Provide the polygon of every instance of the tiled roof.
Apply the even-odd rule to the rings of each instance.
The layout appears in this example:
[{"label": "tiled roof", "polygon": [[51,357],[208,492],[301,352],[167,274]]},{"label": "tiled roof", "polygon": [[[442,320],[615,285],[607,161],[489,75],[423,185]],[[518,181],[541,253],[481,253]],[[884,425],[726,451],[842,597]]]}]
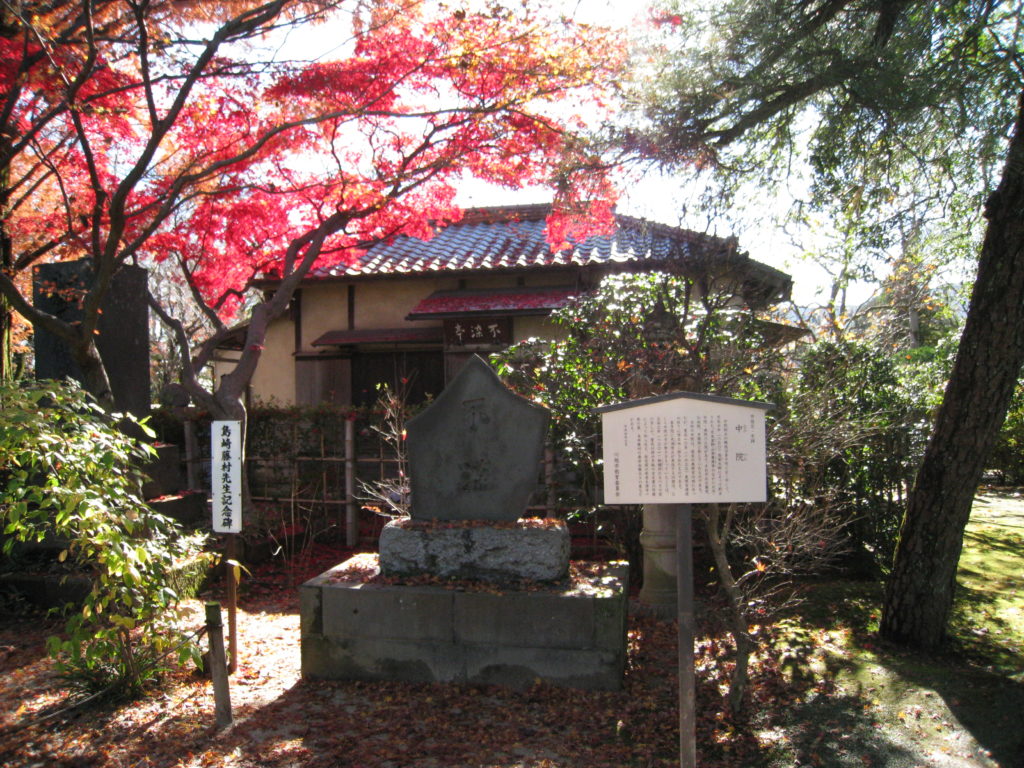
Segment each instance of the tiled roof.
[{"label": "tiled roof", "polygon": [[617,231],[611,236],[594,236],[555,253],[545,239],[545,220],[551,211],[548,205],[467,209],[462,220],[442,228],[428,241],[402,236],[371,246],[356,262],[312,273],[311,279],[337,278],[494,270],[524,269],[551,266],[621,265],[644,269],[674,267],[687,271],[738,267],[755,279],[775,286],[780,295],[788,293],[790,278],[782,272],[755,261],[738,251],[735,238],[721,238],[617,214]]},{"label": "tiled roof", "polygon": [[489,316],[537,314],[544,315],[567,304],[570,298],[579,291],[571,287],[516,288],[471,291],[465,290],[436,291],[418,303],[407,316],[408,320],[451,317],[479,314],[485,314]]}]

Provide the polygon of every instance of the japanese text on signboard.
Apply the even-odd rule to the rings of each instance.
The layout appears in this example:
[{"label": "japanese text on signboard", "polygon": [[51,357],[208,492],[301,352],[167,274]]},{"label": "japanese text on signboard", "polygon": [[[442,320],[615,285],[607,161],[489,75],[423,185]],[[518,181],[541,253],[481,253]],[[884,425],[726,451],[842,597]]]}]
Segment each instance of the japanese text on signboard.
[{"label": "japanese text on signboard", "polygon": [[511,321],[507,318],[459,318],[445,320],[444,325],[445,341],[448,346],[472,346],[477,345],[502,346],[511,343]]},{"label": "japanese text on signboard", "polygon": [[605,467],[605,498],[607,503],[685,503],[747,501],[763,501],[766,493],[764,410],[759,407],[697,399],[678,398],[656,401],[606,412],[602,415]]},{"label": "japanese text on signboard", "polygon": [[213,421],[211,435],[212,461],[211,466],[213,521],[213,531],[219,533],[237,533],[241,531],[241,466],[242,456],[241,423],[237,421]]}]

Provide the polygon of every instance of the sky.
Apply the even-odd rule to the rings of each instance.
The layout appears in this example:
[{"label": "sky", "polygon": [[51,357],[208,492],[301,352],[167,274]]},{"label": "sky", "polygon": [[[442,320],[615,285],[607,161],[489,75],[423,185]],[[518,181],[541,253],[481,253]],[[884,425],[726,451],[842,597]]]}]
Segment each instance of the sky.
[{"label": "sky", "polygon": [[[620,213],[674,226],[680,226],[720,236],[737,235],[740,247],[754,259],[786,272],[794,278],[793,299],[803,307],[820,303],[822,292],[828,289],[828,276],[820,267],[802,257],[803,252],[777,227],[757,221],[765,218],[770,205],[781,205],[777,194],[765,195],[761,200],[754,189],[747,200],[752,215],[735,222],[703,221],[699,214],[682,215],[684,208],[692,212],[696,207],[691,203],[699,191],[692,177],[665,175],[652,169],[640,177],[630,178],[623,186],[617,209]],[[549,0],[564,6],[564,14],[580,22],[627,29],[647,19],[649,3],[643,0]],[[327,24],[291,32],[279,48],[281,57],[310,58],[337,56],[351,41],[343,22],[339,25]],[[508,190],[470,179],[460,187],[457,201],[464,207],[542,203],[551,202],[551,191],[546,189]],[[869,291],[863,287],[855,290],[852,299],[858,303],[868,297]]]}]

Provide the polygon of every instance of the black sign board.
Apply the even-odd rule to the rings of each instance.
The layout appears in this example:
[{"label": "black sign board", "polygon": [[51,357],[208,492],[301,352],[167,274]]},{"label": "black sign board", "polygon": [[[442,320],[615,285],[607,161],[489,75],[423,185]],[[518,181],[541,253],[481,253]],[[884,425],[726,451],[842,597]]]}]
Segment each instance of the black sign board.
[{"label": "black sign board", "polygon": [[512,343],[512,323],[511,318],[478,317],[466,318],[444,319],[444,335],[446,347],[469,347],[482,345],[495,346],[506,346]]}]

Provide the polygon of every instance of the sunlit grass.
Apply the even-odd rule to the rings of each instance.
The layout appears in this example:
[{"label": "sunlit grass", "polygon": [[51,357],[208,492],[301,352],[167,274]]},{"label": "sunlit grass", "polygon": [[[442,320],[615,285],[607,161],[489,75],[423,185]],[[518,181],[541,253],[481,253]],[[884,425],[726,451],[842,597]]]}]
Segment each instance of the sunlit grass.
[{"label": "sunlit grass", "polygon": [[793,744],[768,761],[773,766],[809,756],[846,766],[855,755],[840,743],[826,744],[814,736],[814,728],[840,730],[850,735],[864,753],[883,761],[910,760],[905,746],[912,741],[921,752],[959,753],[979,765],[1016,765],[1024,745],[1015,722],[1024,703],[1024,505],[1016,495],[981,497],[968,527],[958,574],[958,587],[947,647],[937,654],[922,654],[883,642],[877,636],[883,596],[882,584],[864,581],[837,580],[807,584],[804,603],[789,617],[777,624],[774,648],[787,675],[812,677],[831,694],[825,699],[811,697],[794,710],[792,722],[786,729]]},{"label": "sunlit grass", "polygon": [[1020,508],[1020,500],[1010,495],[986,495],[976,505],[964,541],[964,547],[959,566],[957,599],[950,630],[954,646],[972,660],[1000,674],[1024,683],[1024,515],[996,514],[1015,502]]}]

